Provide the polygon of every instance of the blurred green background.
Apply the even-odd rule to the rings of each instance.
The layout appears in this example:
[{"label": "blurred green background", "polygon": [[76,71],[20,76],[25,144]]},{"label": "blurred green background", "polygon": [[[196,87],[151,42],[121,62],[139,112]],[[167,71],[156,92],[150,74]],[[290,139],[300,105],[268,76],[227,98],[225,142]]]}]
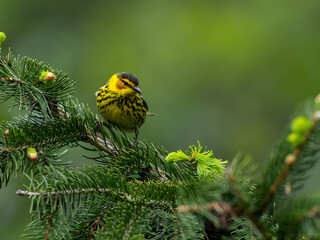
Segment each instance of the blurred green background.
[{"label": "blurred green background", "polygon": [[[70,78],[76,81],[75,94],[79,101],[86,103],[97,113],[94,93],[116,72],[130,72],[139,78],[144,97],[148,103],[151,112],[158,113],[157,117],[148,118],[141,130],[140,138],[159,146],[165,146],[170,152],[179,149],[184,150],[198,140],[214,152],[216,157],[230,160],[239,152],[251,155],[256,161],[263,162],[276,140],[282,133],[297,106],[320,92],[320,1],[275,0],[263,1],[236,0],[196,1],[146,1],[82,1],[0,0],[0,30],[6,33],[7,39],[3,46],[4,51],[9,47],[15,55],[26,55],[43,61],[69,74]],[[17,239],[30,219],[28,214],[29,200],[14,195],[17,188],[22,188],[24,180],[19,177],[0,190],[0,239]],[[82,156],[73,150],[65,157],[76,165],[93,164],[88,160],[81,160]],[[8,113],[8,104],[0,107],[0,119],[11,119],[13,112]],[[312,189],[312,182],[306,187]]]}]

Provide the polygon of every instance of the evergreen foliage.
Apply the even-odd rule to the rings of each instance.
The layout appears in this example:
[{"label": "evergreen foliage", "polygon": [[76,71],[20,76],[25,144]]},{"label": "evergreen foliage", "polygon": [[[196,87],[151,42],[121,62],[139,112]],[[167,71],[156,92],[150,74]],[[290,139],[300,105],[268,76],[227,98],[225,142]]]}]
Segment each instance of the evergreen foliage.
[{"label": "evergreen foliage", "polygon": [[[22,190],[18,190],[15,194],[30,198],[30,212],[32,220],[22,235],[24,239],[211,239],[316,239],[320,229],[319,213],[320,197],[318,193],[302,194],[298,192],[312,167],[320,157],[320,147],[319,100],[305,108],[313,111],[301,114],[306,117],[295,122],[293,131],[298,130],[303,140],[298,143],[291,140],[287,141],[288,132],[279,140],[262,170],[258,170],[253,161],[249,157],[236,156],[223,173],[223,162],[213,157],[212,151],[202,151],[202,146],[190,147],[186,154],[181,151],[169,154],[165,149],[140,141],[137,146],[120,130],[103,122],[86,106],[77,102],[72,95],[74,82],[63,73],[34,59],[26,57],[14,57],[10,54],[0,59],[0,101],[12,100],[12,107],[17,107],[21,114],[10,121],[1,123],[0,128],[0,186],[7,185],[10,181],[10,177],[23,174],[29,179],[29,185]],[[64,149],[79,146],[90,152],[90,159],[94,160],[93,166],[84,166],[80,168],[72,168],[69,163],[63,161]],[[50,72],[56,77],[46,82],[45,77]],[[31,159],[29,152],[36,154]]]}]

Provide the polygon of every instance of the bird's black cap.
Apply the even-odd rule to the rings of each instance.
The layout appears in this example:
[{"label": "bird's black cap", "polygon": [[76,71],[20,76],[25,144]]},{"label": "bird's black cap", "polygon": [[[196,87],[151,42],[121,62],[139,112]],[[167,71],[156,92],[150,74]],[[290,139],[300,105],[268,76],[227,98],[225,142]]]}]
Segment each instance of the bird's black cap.
[{"label": "bird's black cap", "polygon": [[119,78],[122,79],[127,79],[131,82],[136,86],[140,85],[139,84],[139,82],[138,78],[133,75],[132,74],[123,72],[124,73],[118,73]]}]

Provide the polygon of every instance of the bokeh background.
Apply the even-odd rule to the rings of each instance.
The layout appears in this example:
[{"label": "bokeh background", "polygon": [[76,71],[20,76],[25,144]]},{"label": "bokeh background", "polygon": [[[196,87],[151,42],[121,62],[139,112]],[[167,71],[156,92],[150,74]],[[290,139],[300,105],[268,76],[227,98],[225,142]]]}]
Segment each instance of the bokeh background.
[{"label": "bokeh background", "polygon": [[[174,1],[165,0],[157,1],[82,1],[0,0],[0,30],[6,33],[7,39],[3,46],[4,52],[9,46],[14,55],[24,55],[39,59],[67,73],[71,79],[76,80],[75,94],[79,101],[87,104],[97,113],[94,94],[114,72],[130,72],[139,78],[144,97],[148,103],[151,112],[157,113],[158,117],[149,117],[141,130],[141,138],[172,151],[179,149],[184,150],[198,140],[214,152],[215,156],[229,161],[239,152],[249,155],[261,164],[266,158],[277,138],[279,138],[293,115],[295,109],[307,99],[311,99],[320,92],[320,1],[277,0],[259,1],[248,0]],[[15,195],[16,190],[23,187],[25,179],[19,177],[0,190],[0,239],[17,239],[30,219],[28,214],[29,200]],[[66,160],[72,160],[74,165],[93,164],[88,160],[84,160],[79,151],[71,150],[66,156]],[[0,106],[0,120],[9,120],[15,112],[8,112],[8,105],[4,104]],[[316,189],[318,168],[314,168],[306,189]]]}]

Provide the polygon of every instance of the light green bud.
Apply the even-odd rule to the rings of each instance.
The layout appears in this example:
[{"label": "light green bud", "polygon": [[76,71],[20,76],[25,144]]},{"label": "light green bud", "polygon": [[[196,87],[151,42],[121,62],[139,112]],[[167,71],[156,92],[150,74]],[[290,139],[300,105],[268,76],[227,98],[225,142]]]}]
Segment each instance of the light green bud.
[{"label": "light green bud", "polygon": [[28,148],[27,149],[27,156],[31,159],[29,160],[36,161],[38,158],[38,154],[35,148],[30,147]]},{"label": "light green bud", "polygon": [[297,132],[295,132],[291,133],[287,138],[287,140],[293,147],[297,147],[301,145],[305,140],[305,138],[301,133]]},{"label": "light green bud", "polygon": [[166,161],[170,163],[180,161],[185,161],[190,159],[190,157],[185,154],[180,150],[176,151],[178,152],[172,152],[167,155],[166,160]]},{"label": "light green bud", "polygon": [[1,45],[6,39],[6,35],[2,32],[0,32],[0,47]]},{"label": "light green bud", "polygon": [[310,130],[312,126],[312,122],[307,118],[303,116],[299,116],[292,121],[291,128],[293,132],[299,133],[303,134]]}]

